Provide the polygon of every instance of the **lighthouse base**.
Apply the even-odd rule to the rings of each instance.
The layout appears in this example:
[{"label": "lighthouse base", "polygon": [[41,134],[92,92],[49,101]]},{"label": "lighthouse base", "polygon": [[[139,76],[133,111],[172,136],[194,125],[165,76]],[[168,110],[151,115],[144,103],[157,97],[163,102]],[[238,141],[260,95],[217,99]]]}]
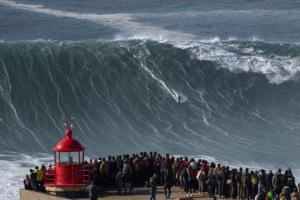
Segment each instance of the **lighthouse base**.
[{"label": "lighthouse base", "polygon": [[61,196],[65,197],[74,198],[86,197],[87,196],[86,189],[86,185],[82,186],[76,186],[52,187],[47,187],[46,185],[46,192],[51,195],[57,196]]}]

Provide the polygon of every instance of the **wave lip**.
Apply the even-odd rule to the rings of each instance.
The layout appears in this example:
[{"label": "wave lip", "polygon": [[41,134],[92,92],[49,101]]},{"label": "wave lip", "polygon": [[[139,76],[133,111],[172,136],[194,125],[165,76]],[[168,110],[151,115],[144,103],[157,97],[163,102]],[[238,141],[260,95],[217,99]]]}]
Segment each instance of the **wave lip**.
[{"label": "wave lip", "polygon": [[[13,8],[43,14],[59,17],[64,17],[93,22],[110,26],[123,31],[114,36],[114,40],[135,40],[139,39],[144,40],[154,40],[163,43],[170,43],[177,47],[186,49],[189,48],[197,59],[203,60],[207,60],[215,62],[220,66],[228,69],[234,72],[251,72],[264,74],[268,78],[271,83],[279,84],[289,80],[298,80],[299,76],[299,55],[294,57],[288,56],[272,55],[268,55],[258,52],[260,51],[251,52],[251,43],[255,47],[257,47],[256,43],[269,46],[272,48],[279,48],[280,44],[273,44],[273,47],[270,44],[262,42],[259,38],[254,36],[248,43],[250,48],[239,47],[244,45],[243,42],[238,41],[236,37],[231,37],[226,40],[220,39],[219,37],[203,40],[192,34],[175,31],[170,31],[160,27],[144,24],[135,20],[136,14],[127,14],[123,13],[115,14],[104,14],[82,13],[51,9],[42,5],[34,4],[28,4],[18,3],[14,1],[0,0],[0,4]],[[244,12],[249,14],[254,11],[227,11],[227,13],[239,13]],[[222,13],[225,11],[211,11],[207,13],[199,13],[202,14],[207,14],[213,12]],[[269,13],[266,9],[262,11]],[[282,11],[276,11],[279,12],[282,14]],[[198,13],[193,13],[194,15]]]},{"label": "wave lip", "polygon": [[[300,71],[300,46],[298,45],[287,44],[285,45],[273,43],[266,43],[259,41],[253,41],[249,42],[245,41],[234,41],[236,40],[222,42],[219,38],[214,38],[214,39],[203,42],[188,44],[177,44],[176,47],[191,50],[194,59],[213,61],[218,64],[220,67],[228,69],[234,72],[251,72],[263,74],[269,79],[270,83],[279,84],[291,80],[298,80]],[[282,55],[280,54],[286,50],[289,53]],[[272,52],[272,48],[277,51]],[[282,49],[279,51],[276,49]],[[292,46],[292,49],[289,47]]]}]

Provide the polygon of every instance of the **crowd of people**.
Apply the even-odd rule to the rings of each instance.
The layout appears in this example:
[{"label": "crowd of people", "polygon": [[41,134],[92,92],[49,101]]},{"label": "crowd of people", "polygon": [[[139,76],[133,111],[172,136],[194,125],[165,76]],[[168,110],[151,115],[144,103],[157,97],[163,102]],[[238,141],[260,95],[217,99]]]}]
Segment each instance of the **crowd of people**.
[{"label": "crowd of people", "polygon": [[[187,196],[191,196],[196,192],[202,194],[207,192],[211,198],[255,199],[256,200],[299,200],[298,189],[295,183],[295,179],[290,168],[282,172],[279,168],[275,174],[271,170],[267,171],[263,169],[258,171],[240,168],[238,169],[232,168],[204,160],[185,157],[174,157],[167,154],[164,156],[155,152],[146,153],[142,151],[140,154],[113,156],[108,156],[108,158],[99,158],[94,160],[84,161],[90,166],[91,176],[91,182],[98,187],[115,187],[119,194],[130,195],[134,187],[148,187],[150,191],[150,200],[155,199],[157,186],[163,186],[166,199],[170,199],[172,186],[176,186],[180,187],[185,191]],[[47,169],[43,167],[40,169],[31,170],[31,174],[26,176],[24,183],[26,189],[31,189],[40,191],[44,191],[43,180],[43,175]]]},{"label": "crowd of people", "polygon": [[26,189],[31,190],[44,192],[45,190],[44,183],[44,179],[46,172],[47,171],[45,166],[43,164],[40,169],[37,165],[34,169],[30,169],[29,172],[31,173],[26,175],[24,180],[23,181],[25,190]]}]

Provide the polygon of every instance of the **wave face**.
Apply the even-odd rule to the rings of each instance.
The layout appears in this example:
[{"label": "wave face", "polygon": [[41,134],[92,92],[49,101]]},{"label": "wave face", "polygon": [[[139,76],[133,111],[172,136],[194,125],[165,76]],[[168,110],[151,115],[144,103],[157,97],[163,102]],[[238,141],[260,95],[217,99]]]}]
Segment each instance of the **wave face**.
[{"label": "wave face", "polygon": [[[291,166],[297,166],[296,158],[300,128],[300,84],[297,80],[297,59],[300,55],[300,46],[285,44],[274,44],[259,42],[242,42],[234,41],[206,43],[178,48],[171,45],[152,41],[130,40],[128,41],[92,41],[70,42],[42,41],[0,42],[0,109],[1,151],[28,152],[48,152],[63,136],[63,120],[67,117],[73,117],[75,122],[74,135],[87,149],[88,155],[105,155],[112,153],[134,152],[147,150],[180,154],[197,154],[208,155],[220,160],[247,162],[254,161],[261,163],[279,165],[283,159]],[[258,62],[265,63],[277,62],[278,66],[258,70]],[[220,49],[227,52],[222,58],[217,53]],[[248,69],[238,63],[249,61]],[[182,95],[183,102],[179,104],[176,99]],[[286,77],[274,82],[274,77]],[[235,60],[238,66],[232,67]],[[291,64],[289,69],[286,63]]]}]

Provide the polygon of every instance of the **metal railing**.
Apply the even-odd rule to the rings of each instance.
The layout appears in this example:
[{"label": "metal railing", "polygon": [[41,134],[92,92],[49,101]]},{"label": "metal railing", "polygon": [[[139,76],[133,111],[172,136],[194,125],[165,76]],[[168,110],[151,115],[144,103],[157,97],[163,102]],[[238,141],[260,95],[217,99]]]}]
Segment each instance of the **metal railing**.
[{"label": "metal railing", "polygon": [[83,183],[85,184],[89,184],[91,177],[91,166],[89,165],[83,165]]},{"label": "metal railing", "polygon": [[51,185],[55,184],[56,177],[55,174],[55,169],[51,170],[48,170],[45,174],[45,176],[44,181],[46,185]]},{"label": "metal railing", "polygon": [[[74,186],[75,185],[85,185],[89,184],[89,183],[91,179],[91,166],[89,165],[82,165],[82,169],[81,167],[78,171],[78,167],[77,169],[72,168],[72,183],[68,185],[70,185]],[[54,186],[56,185],[56,181],[57,177],[56,178],[55,167],[54,169],[46,172],[44,180],[45,184],[46,185],[50,186]],[[82,176],[82,182],[80,183],[75,183],[74,178],[76,176]],[[76,178],[75,179],[76,181]]]}]

